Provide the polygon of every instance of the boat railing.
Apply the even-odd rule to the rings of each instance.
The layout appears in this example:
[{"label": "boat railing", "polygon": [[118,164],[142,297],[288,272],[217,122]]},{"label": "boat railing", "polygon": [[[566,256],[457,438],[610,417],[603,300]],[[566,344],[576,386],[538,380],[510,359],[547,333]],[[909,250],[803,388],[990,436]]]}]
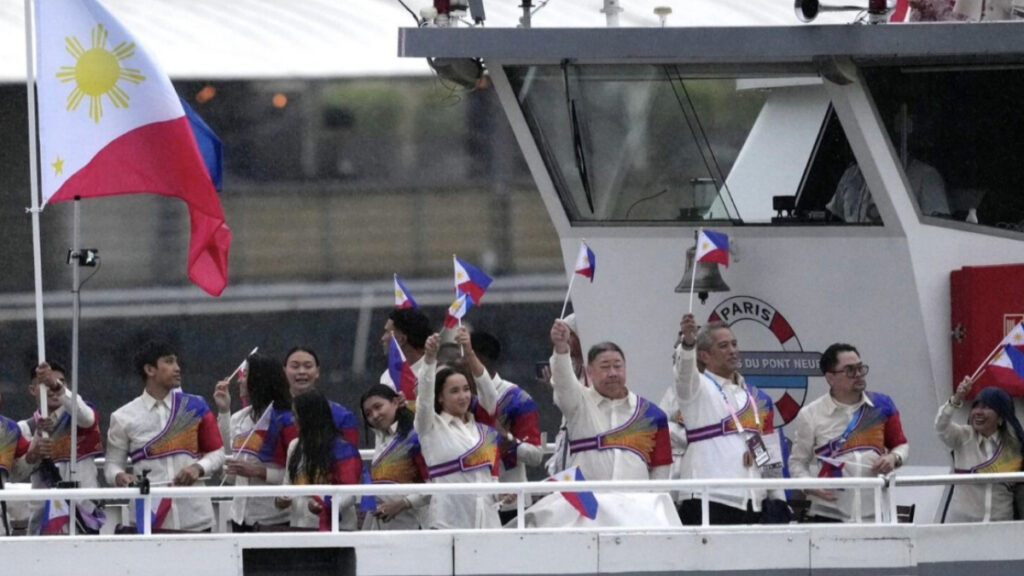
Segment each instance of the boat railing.
[{"label": "boat railing", "polygon": [[[151,520],[154,504],[166,498],[292,497],[318,495],[341,499],[347,496],[393,496],[415,494],[434,494],[517,495],[517,529],[526,530],[525,519],[526,495],[546,494],[556,492],[578,492],[659,493],[685,491],[701,495],[704,528],[708,526],[709,493],[717,489],[794,489],[798,490],[821,489],[871,490],[875,494],[873,524],[897,523],[896,489],[911,487],[1024,482],[1024,472],[989,474],[894,475],[858,478],[691,479],[663,480],[485,483],[318,485],[207,486],[176,487],[172,486],[153,486],[144,494],[138,487],[116,488],[67,488],[28,490],[4,490],[0,499],[10,502],[25,502],[63,499],[72,501],[91,500],[109,501],[113,500],[142,501],[143,534],[152,534]],[[339,514],[332,514],[331,532],[339,532]],[[861,523],[859,512],[853,521]]]}]

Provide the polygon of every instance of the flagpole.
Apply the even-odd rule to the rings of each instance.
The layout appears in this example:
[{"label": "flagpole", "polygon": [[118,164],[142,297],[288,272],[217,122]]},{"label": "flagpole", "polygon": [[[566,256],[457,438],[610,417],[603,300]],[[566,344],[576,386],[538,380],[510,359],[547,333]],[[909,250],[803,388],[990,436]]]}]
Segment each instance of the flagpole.
[{"label": "flagpole", "polygon": [[571,292],[572,287],[576,276],[575,270],[571,275],[570,281],[561,312],[560,319],[564,320],[566,315],[567,305],[570,298]]},{"label": "flagpole", "polygon": [[[72,269],[72,335],[71,358],[71,384],[72,400],[70,440],[70,453],[68,486],[78,488],[77,475],[78,401],[79,365],[79,342],[81,310],[80,305],[80,267],[82,263],[80,243],[80,196],[75,196],[73,206],[73,237],[71,265]],[[73,500],[69,500],[70,511],[69,534],[75,536],[75,504]]]},{"label": "flagpole", "polygon": [[[458,287],[457,278],[454,278],[455,282],[454,289],[456,300],[458,300],[459,296],[459,291]],[[460,342],[460,357],[465,357],[464,349]],[[453,270],[457,260],[457,254],[453,253]],[[457,318],[459,328],[463,327],[462,326],[462,317]]]},{"label": "flagpole", "polygon": [[[36,122],[37,112],[35,91],[33,4],[31,0],[25,0],[26,71],[26,86],[28,119],[30,182],[32,230],[37,341],[37,363],[46,362],[45,338],[43,314],[42,271],[41,272],[40,203],[37,146],[37,129]],[[40,394],[40,415],[45,418],[48,414],[45,394]]]},{"label": "flagpole", "polygon": [[994,348],[973,373],[970,379],[973,384],[975,380],[989,363],[999,350],[1001,350],[1005,345],[1002,339],[999,344]]},{"label": "flagpole", "polygon": [[[697,264],[697,248],[700,248],[695,246],[694,261],[691,263],[692,267],[691,286],[689,300],[689,313],[692,314],[696,270]],[[699,238],[700,233],[703,229],[698,227],[697,236]]]}]

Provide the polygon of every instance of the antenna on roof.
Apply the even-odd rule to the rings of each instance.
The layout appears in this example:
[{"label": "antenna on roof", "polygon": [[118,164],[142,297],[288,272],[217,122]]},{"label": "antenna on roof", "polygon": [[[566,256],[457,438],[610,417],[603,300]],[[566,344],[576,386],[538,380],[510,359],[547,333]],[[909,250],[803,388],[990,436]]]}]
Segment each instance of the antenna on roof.
[{"label": "antenna on roof", "polygon": [[601,11],[606,16],[607,27],[619,27],[619,13],[624,11],[619,5],[619,0],[604,0],[604,6]]},{"label": "antenna on roof", "polygon": [[520,19],[520,26],[527,29],[531,28],[532,4],[532,0],[522,0],[520,7],[524,13]]}]

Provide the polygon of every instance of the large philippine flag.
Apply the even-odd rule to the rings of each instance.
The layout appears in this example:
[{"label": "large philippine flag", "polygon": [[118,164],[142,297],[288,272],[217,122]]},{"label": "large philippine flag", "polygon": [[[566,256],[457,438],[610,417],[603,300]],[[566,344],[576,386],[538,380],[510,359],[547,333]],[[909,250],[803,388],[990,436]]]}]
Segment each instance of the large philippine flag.
[{"label": "large philippine flag", "polygon": [[973,387],[971,397],[986,386],[994,386],[1004,390],[1013,396],[1024,396],[1024,324],[1018,323],[1006,336],[1000,344],[1000,348],[981,374]]},{"label": "large philippine flag", "polygon": [[231,236],[218,198],[195,141],[190,123],[169,79],[131,35],[97,0],[47,0],[36,3],[40,165],[43,202],[55,202],[120,194],[151,193],[180,198],[188,204],[191,223],[188,269],[190,279],[211,295],[219,296],[227,284],[227,262]]}]

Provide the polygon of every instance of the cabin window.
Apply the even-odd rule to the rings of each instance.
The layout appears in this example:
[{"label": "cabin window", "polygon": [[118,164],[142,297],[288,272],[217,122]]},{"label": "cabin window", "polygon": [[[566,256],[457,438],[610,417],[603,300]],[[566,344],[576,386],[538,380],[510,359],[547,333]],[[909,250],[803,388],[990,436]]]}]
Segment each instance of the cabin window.
[{"label": "cabin window", "polygon": [[[751,221],[734,197],[728,177],[765,102],[765,92],[758,89],[741,89],[737,78],[704,77],[682,74],[678,66],[668,65],[568,65],[510,66],[505,69],[570,221],[577,223],[632,223],[669,224],[684,221]],[[763,189],[761,202],[767,207],[771,204],[772,191]],[[772,216],[766,209],[764,221]]]},{"label": "cabin window", "polygon": [[[921,215],[936,224],[954,221],[975,223],[979,226],[1020,232],[1024,230],[1024,164],[1020,160],[1024,144],[1024,114],[1020,113],[1024,95],[1024,69],[993,64],[982,69],[955,66],[863,67],[864,77],[896,150],[914,165],[923,164],[935,171],[928,178],[940,177],[947,207],[932,199],[915,198]],[[913,182],[913,173],[907,176]]]},{"label": "cabin window", "polygon": [[794,208],[783,217],[774,218],[774,223],[808,224],[881,225],[882,219],[872,201],[861,176],[854,155],[838,117],[830,104],[823,119],[817,140],[796,194],[791,201]]}]

